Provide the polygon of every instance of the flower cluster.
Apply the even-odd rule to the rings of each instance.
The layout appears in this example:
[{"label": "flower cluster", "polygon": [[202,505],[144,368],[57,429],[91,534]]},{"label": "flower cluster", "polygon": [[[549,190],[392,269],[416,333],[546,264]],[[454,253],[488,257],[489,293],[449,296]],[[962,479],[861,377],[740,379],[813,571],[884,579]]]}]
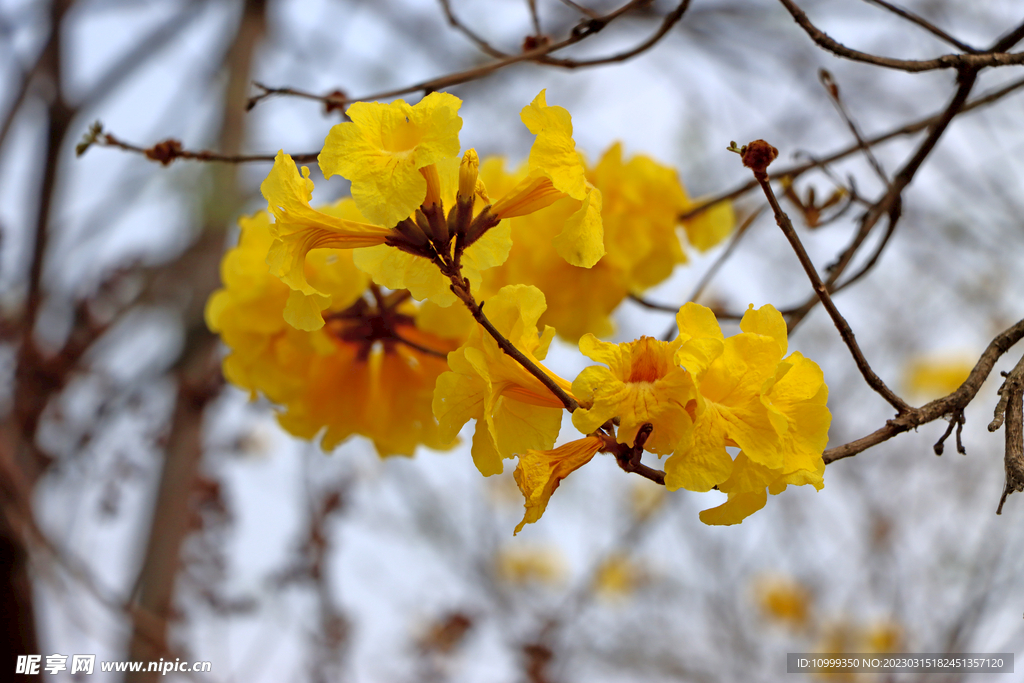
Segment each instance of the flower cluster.
[{"label": "flower cluster", "polygon": [[[621,143],[610,147],[595,166],[586,169],[587,180],[601,192],[605,256],[587,269],[562,258],[550,246],[579,204],[567,198],[537,212],[511,221],[512,251],[504,264],[484,273],[484,296],[507,284],[521,283],[535,285],[545,293],[548,307],[541,322],[555,327],[561,337],[574,343],[588,332],[604,338],[614,332],[609,316],[630,293],[638,293],[665,280],[687,257],[679,232],[684,232],[687,242],[701,252],[712,248],[731,232],[735,222],[731,204],[720,203],[681,224],[678,217],[694,207],[674,171],[643,155],[624,161]],[[502,158],[491,158],[480,169],[489,187],[511,187],[529,172],[525,166],[514,173],[506,172]]]},{"label": "flower cluster", "polygon": [[[589,366],[572,382],[572,392],[581,405],[573,414],[573,424],[582,434],[602,434],[607,441],[618,424],[614,442],[629,447],[645,424],[653,428],[643,447],[659,455],[671,455],[665,465],[665,485],[670,490],[708,491],[716,488],[728,494],[727,502],[700,515],[705,524],[736,524],[765,505],[768,492],[779,494],[789,485],[811,484],[820,490],[824,466],[821,456],[826,444],[831,417],[826,404],[828,390],[819,367],[797,351],[787,356],[787,330],[783,318],[773,307],[749,308],[740,323],[741,333],[725,338],[711,309],[689,302],[677,314],[679,336],[669,343],[646,337],[624,344],[605,343],[588,333],[579,342],[581,353],[605,366]],[[558,482],[604,447],[589,437],[548,452],[530,451],[520,457],[517,479],[527,499],[524,523],[538,519]],[[729,447],[740,449],[734,460]]]},{"label": "flower cluster", "polygon": [[[725,338],[711,310],[692,303],[679,310],[677,338],[667,343],[647,337],[615,345],[595,337],[612,332],[609,315],[626,296],[662,281],[687,258],[682,239],[700,251],[712,247],[730,232],[735,221],[729,204],[714,206],[689,221],[679,219],[692,205],[674,171],[643,156],[626,159],[616,144],[591,168],[575,148],[571,118],[564,108],[548,105],[543,90],[520,114],[535,139],[525,164],[508,173],[501,158],[479,159],[475,149],[461,150],[458,98],[434,92],[417,103],[352,103],[347,120],[331,129],[318,161],[325,178],[339,175],[351,181],[351,197],[331,206],[313,208],[310,173],[281,152],[261,188],[269,210],[241,220],[241,242],[223,258],[221,288],[208,302],[207,321],[231,350],[223,362],[227,380],[280,406],[279,421],[289,432],[331,448],[354,433],[372,439],[381,455],[413,453],[417,445],[448,448],[471,419],[475,424],[471,455],[482,475],[500,473],[505,459],[519,457],[515,478],[527,502],[522,525],[539,519],[560,481],[603,451],[636,468],[643,450],[665,457],[665,487],[725,491],[728,501],[700,515],[709,524],[736,524],[790,484],[821,485],[828,426],[827,391],[818,367],[798,353],[787,354],[786,324],[771,305],[746,311],[739,334]],[[588,367],[571,383],[543,365],[556,330],[600,366]],[[554,448],[566,409],[583,437]]]}]

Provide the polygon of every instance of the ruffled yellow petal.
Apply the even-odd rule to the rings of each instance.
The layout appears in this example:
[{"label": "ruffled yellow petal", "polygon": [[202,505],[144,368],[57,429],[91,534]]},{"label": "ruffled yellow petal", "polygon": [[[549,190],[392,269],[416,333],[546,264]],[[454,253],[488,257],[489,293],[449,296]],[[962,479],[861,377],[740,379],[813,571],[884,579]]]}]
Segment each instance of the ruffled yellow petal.
[{"label": "ruffled yellow petal", "polygon": [[669,492],[680,488],[701,492],[710,490],[727,479],[732,469],[733,462],[726,449],[726,435],[724,421],[718,418],[717,407],[709,403],[703,413],[698,415],[693,426],[691,446],[687,449],[678,451],[665,462],[665,484]]},{"label": "ruffled yellow petal", "polygon": [[426,193],[426,182],[419,169],[449,157],[458,158],[460,146],[458,135],[463,123],[457,113],[462,101],[448,93],[431,93],[412,107],[401,99],[389,104],[360,102],[352,104],[346,112],[352,121],[335,125],[328,135],[319,158],[320,167],[326,177],[340,175],[352,181],[352,195],[363,215],[373,222],[389,227],[410,216],[423,201]]},{"label": "ruffled yellow petal", "polygon": [[767,501],[767,492],[763,489],[758,491],[729,494],[727,502],[714,508],[699,512],[699,519],[707,525],[730,525],[739,524],[747,517],[763,508]]},{"label": "ruffled yellow petal", "polygon": [[530,170],[541,170],[550,178],[556,189],[575,199],[583,200],[587,192],[584,166],[575,147],[575,143],[572,137],[572,128],[571,117],[568,111],[558,106],[548,106],[546,102],[546,91],[542,90],[529,106],[524,107],[521,113],[521,119],[528,129],[537,136],[530,152],[529,163]]},{"label": "ruffled yellow petal", "polygon": [[565,261],[571,265],[583,268],[589,268],[595,265],[605,254],[603,227],[601,214],[602,202],[601,191],[588,184],[588,190],[579,209],[569,218],[560,234],[554,238],[553,243],[556,251]]},{"label": "ruffled yellow petal", "polygon": [[672,364],[678,342],[663,342],[647,337],[625,344],[611,344],[599,341],[592,335],[585,335],[580,342],[580,349],[587,356],[606,364],[609,368],[594,367],[586,368],[573,383],[573,392],[581,404],[572,417],[574,426],[583,433],[591,433],[612,418],[619,418],[617,441],[632,444],[640,427],[646,423],[652,423],[653,431],[646,444],[646,450],[663,455],[688,446],[692,419],[686,409],[689,402],[696,399],[696,389],[688,373]]},{"label": "ruffled yellow petal", "polygon": [[764,335],[775,339],[781,349],[782,355],[786,354],[788,347],[788,328],[781,314],[771,305],[767,304],[756,310],[751,303],[740,321],[740,327],[743,332]]},{"label": "ruffled yellow petal", "polygon": [[[453,438],[469,419],[476,419],[476,434],[473,442],[474,460],[482,473],[488,475],[502,472],[501,460],[529,449],[543,450],[552,447],[560,428],[563,406],[547,387],[501,349],[495,340],[476,325],[466,343],[447,357],[450,371],[439,376],[433,400],[433,411],[439,422],[443,440]],[[485,313],[500,333],[568,392],[570,384],[548,370],[540,363],[554,334],[553,328],[545,328],[543,334],[538,332],[537,323],[545,308],[544,295],[535,288],[519,285],[504,288],[485,302]]]},{"label": "ruffled yellow petal", "polygon": [[[774,339],[759,335],[742,333],[726,339],[722,353],[708,369],[700,380],[700,393],[706,401],[716,405],[715,419],[722,421],[729,439],[745,451],[752,460],[769,467],[777,467],[781,461],[779,437],[760,398],[765,381],[774,376],[781,357],[781,349]],[[703,417],[698,414],[697,422]]]},{"label": "ruffled yellow petal", "polygon": [[528,523],[533,523],[539,520],[544,512],[551,496],[564,478],[590,461],[602,446],[602,440],[594,436],[570,442],[554,450],[528,450],[521,454],[514,475],[516,481],[525,498],[525,512],[523,520],[515,528],[515,535]]}]

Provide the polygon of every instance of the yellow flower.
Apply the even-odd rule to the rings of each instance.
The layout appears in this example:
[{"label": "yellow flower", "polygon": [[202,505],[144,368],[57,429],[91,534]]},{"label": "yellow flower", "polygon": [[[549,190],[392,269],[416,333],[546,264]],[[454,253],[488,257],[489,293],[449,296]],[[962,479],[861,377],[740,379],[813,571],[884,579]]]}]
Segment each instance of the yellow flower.
[{"label": "yellow flower", "polygon": [[528,214],[545,207],[562,198],[575,200],[573,211],[553,240],[554,249],[570,264],[585,268],[591,268],[605,254],[601,211],[602,203],[601,192],[587,181],[585,167],[573,141],[571,117],[563,107],[546,105],[546,93],[542,90],[530,105],[522,109],[521,118],[528,129],[537,136],[529,157],[529,174],[495,204],[492,212],[503,218],[511,218]]},{"label": "yellow flower", "polygon": [[275,219],[272,229],[274,240],[266,258],[271,272],[295,292],[289,297],[286,313],[289,323],[298,328],[309,331],[318,329],[324,325],[320,311],[331,305],[332,295],[308,282],[305,273],[307,256],[311,250],[327,248],[346,249],[383,244],[391,230],[381,227],[364,223],[351,202],[339,204],[335,209],[314,210],[309,205],[314,187],[307,167],[303,167],[300,175],[289,155],[279,152],[270,173],[261,186],[261,190]]},{"label": "yellow flower", "polygon": [[594,432],[610,419],[619,418],[618,443],[632,444],[640,427],[645,423],[653,424],[653,431],[646,443],[646,449],[663,456],[689,444],[692,419],[686,409],[688,403],[696,398],[693,381],[685,370],[676,366],[674,360],[680,341],[664,342],[645,336],[633,342],[618,344],[603,342],[589,333],[580,340],[579,347],[582,353],[593,360],[603,363],[609,367],[592,366],[583,370],[573,383],[573,391],[581,405],[572,415],[573,425],[584,434]]},{"label": "yellow flower", "polygon": [[[362,298],[369,280],[353,264],[350,250],[316,250],[304,262],[304,276],[321,291],[328,292],[333,300],[327,311],[328,325],[316,331],[301,331],[286,322],[287,305],[294,292],[269,272],[266,260],[274,241],[268,215],[264,212],[241,220],[240,245],[226,254],[222,263],[223,289],[217,291],[206,304],[207,323],[232,350],[224,361],[224,375],[232,383],[251,392],[254,398],[259,392],[281,407],[279,421],[290,433],[311,439],[323,432],[323,447],[329,450],[353,433],[372,439],[380,455],[412,454],[418,444],[441,448],[430,405],[436,377],[447,368],[443,358],[419,349],[448,352],[461,341],[456,333],[437,333],[419,328],[418,319],[436,318],[436,313],[420,310],[399,291],[370,302]],[[325,215],[344,210],[345,203],[321,209]]]},{"label": "yellow flower", "polygon": [[[554,326],[562,338],[576,343],[587,331],[603,338],[614,332],[609,316],[629,293],[641,291],[666,279],[677,265],[687,260],[678,229],[680,214],[692,206],[674,171],[642,155],[624,162],[620,143],[608,149],[595,167],[586,171],[588,180],[601,191],[605,256],[588,270],[570,265],[553,249],[552,242],[580,204],[571,198],[562,198],[546,209],[512,220],[512,249],[503,266],[489,270],[484,276],[484,291],[495,291],[505,284],[521,283],[534,285],[544,291],[549,305],[542,322]],[[683,224],[691,240],[697,240],[701,250],[711,247],[731,231],[735,221],[730,204],[725,202]],[[486,159],[480,173],[489,188],[512,186],[528,173],[524,167],[515,173],[505,172],[501,158]]]},{"label": "yellow flower", "polygon": [[761,401],[768,407],[780,439],[781,464],[775,468],[753,462],[742,452],[736,457],[730,477],[718,487],[729,496],[727,502],[715,508],[701,512],[701,520],[709,524],[736,524],[766,504],[768,491],[776,496],[790,485],[811,485],[820,490],[823,486],[824,463],[821,455],[827,443],[831,416],[826,405],[828,392],[820,368],[796,351],[778,365],[776,376],[767,381]]},{"label": "yellow flower", "polygon": [[973,368],[976,360],[966,356],[959,357],[949,356],[943,357],[917,358],[911,362],[904,375],[903,383],[908,393],[929,400],[947,395],[953,392],[966,380]]},{"label": "yellow flower", "polygon": [[339,174],[352,182],[352,195],[361,213],[373,222],[390,228],[411,215],[423,203],[427,190],[427,182],[420,170],[447,158],[458,158],[460,146],[459,137],[462,121],[458,113],[462,101],[450,94],[434,92],[412,106],[400,99],[390,104],[355,102],[345,111],[351,121],[335,125],[328,135],[318,160],[325,179]]},{"label": "yellow flower", "polygon": [[577,469],[588,463],[600,449],[604,441],[597,437],[587,437],[583,439],[573,441],[553,450],[537,450],[529,449],[519,455],[519,460],[514,474],[515,480],[525,499],[525,514],[523,520],[516,526],[515,535],[528,523],[533,523],[539,520],[545,510],[550,497],[563,479]]},{"label": "yellow flower", "polygon": [[[810,484],[821,489],[824,466],[821,455],[825,447],[831,416],[826,406],[827,390],[819,366],[797,352],[782,360],[788,347],[786,326],[781,314],[768,304],[756,310],[751,305],[741,321],[741,333],[725,339],[710,310],[691,302],[681,309],[677,319],[682,341],[675,361],[690,371],[698,391],[693,408],[693,439],[691,448],[676,452],[665,464],[667,489],[685,488],[704,492],[716,486],[730,497],[723,505],[701,513],[701,520],[709,524],[735,524],[765,505],[767,491],[777,495],[789,485]],[[741,450],[734,463],[726,448],[738,446]]]},{"label": "yellow flower", "polygon": [[796,630],[802,630],[808,627],[811,617],[811,597],[809,591],[803,586],[792,579],[780,576],[762,576],[757,579],[754,586],[755,598],[762,612],[770,619]]},{"label": "yellow flower", "polygon": [[593,587],[597,595],[607,600],[620,600],[633,593],[636,589],[649,581],[650,577],[648,573],[641,565],[622,554],[615,554],[605,559],[599,566],[594,577]]},{"label": "yellow flower", "polygon": [[[495,340],[477,325],[463,346],[448,355],[449,372],[443,373],[438,379],[433,401],[433,411],[439,422],[442,442],[452,442],[468,419],[476,419],[477,423],[472,449],[475,465],[486,476],[503,472],[502,460],[531,449],[542,450],[550,448],[558,436],[563,406],[547,387],[501,349]],[[546,370],[539,362],[545,355],[555,331],[549,327],[538,333],[537,322],[545,307],[543,294],[535,288],[521,285],[504,288],[485,303],[486,315],[502,335],[568,392],[569,383]]]},{"label": "yellow flower", "polygon": [[567,574],[565,561],[558,549],[539,546],[532,547],[511,547],[501,550],[496,557],[495,567],[498,578],[508,583],[522,585],[532,583],[554,584],[560,582]]},{"label": "yellow flower", "polygon": [[334,126],[319,158],[324,176],[342,175],[351,181],[353,198],[361,214],[358,222],[334,225],[307,207],[313,184],[280,159],[263,189],[272,207],[279,207],[279,240],[271,259],[272,270],[305,298],[295,297],[291,319],[301,320],[305,329],[314,329],[322,323],[318,314],[330,301],[301,278],[302,264],[309,250],[318,246],[370,247],[357,253],[355,263],[378,283],[391,289],[409,289],[414,298],[448,306],[456,302],[449,277],[457,269],[474,290],[481,284],[481,271],[500,265],[507,257],[511,244],[507,218],[525,215],[566,197],[575,207],[554,239],[560,252],[573,254],[576,264],[590,266],[601,256],[593,253],[595,235],[601,249],[600,193],[588,186],[572,137],[568,113],[563,108],[546,106],[543,91],[524,112],[523,120],[538,136],[531,153],[529,175],[491,206],[486,186],[477,179],[479,163],[475,150],[468,150],[459,164],[460,101],[450,94],[432,93],[412,107],[401,99],[390,104],[356,102],[348,109],[352,121]]},{"label": "yellow flower", "polygon": [[704,307],[690,303],[680,309],[677,319],[681,337],[688,338],[681,346],[675,360],[693,375],[698,389],[694,410],[693,446],[685,451],[678,451],[666,463],[666,486],[671,490],[682,488],[698,491],[707,491],[726,480],[732,469],[732,459],[726,448],[739,445],[751,460],[774,468],[781,463],[780,440],[768,410],[761,400],[762,386],[774,375],[786,348],[785,324],[775,309],[767,306],[759,312],[750,308],[741,323],[742,333],[724,339],[713,313]]},{"label": "yellow flower", "polygon": [[905,641],[904,630],[898,623],[890,621],[881,621],[868,628],[864,634],[868,652],[882,654],[900,652]]}]

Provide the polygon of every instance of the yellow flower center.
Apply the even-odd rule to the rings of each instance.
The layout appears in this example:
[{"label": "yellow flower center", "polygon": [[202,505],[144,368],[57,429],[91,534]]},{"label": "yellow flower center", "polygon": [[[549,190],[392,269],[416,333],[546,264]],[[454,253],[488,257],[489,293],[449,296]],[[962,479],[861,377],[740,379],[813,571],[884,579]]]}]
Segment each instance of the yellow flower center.
[{"label": "yellow flower center", "polygon": [[422,141],[422,131],[406,117],[404,121],[397,124],[394,128],[382,130],[382,146],[387,152],[398,153],[407,152],[415,148]]}]

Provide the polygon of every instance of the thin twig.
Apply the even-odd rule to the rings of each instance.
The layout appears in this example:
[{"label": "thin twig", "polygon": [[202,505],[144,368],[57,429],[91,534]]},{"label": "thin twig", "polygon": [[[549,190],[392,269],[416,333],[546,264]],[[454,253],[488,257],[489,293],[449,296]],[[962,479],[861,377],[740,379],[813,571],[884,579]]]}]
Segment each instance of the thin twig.
[{"label": "thin twig", "polygon": [[[781,208],[768,180],[766,170],[769,161],[762,166],[753,168],[754,173],[773,211],[778,225],[790,243],[821,302],[828,312],[857,365],[866,382],[901,414],[911,410],[910,406],[901,398],[895,394],[871,368],[857,342],[854,333],[833,302],[826,286],[819,275],[797,234],[788,216]],[[762,140],[748,146],[752,147],[759,143],[766,145]]]},{"label": "thin twig", "polygon": [[[148,148],[123,141],[110,133],[101,132],[90,142],[80,147],[80,155],[89,146],[113,147],[144,155],[149,159],[167,165],[177,159],[210,162],[216,162],[236,164],[241,163],[261,162],[274,163],[276,154],[227,154],[206,150],[193,151],[183,148],[178,140],[167,139]],[[316,163],[319,152],[290,154],[292,160],[298,163]]]},{"label": "thin twig", "polygon": [[[716,259],[703,275],[686,300],[690,302],[696,302],[725,262],[729,259],[741,240],[755,221],[767,207],[765,203],[759,207],[746,218],[735,233],[726,248]],[[635,294],[630,294],[631,300],[645,307],[666,312],[677,313],[683,304],[674,308],[650,302]],[[674,319],[671,326],[661,337],[663,341],[670,341],[676,337],[677,327]]]},{"label": "thin twig", "polygon": [[474,318],[494,339],[502,350],[520,364],[556,396],[570,413],[575,411],[578,407],[576,400],[568,394],[546,373],[520,351],[506,338],[502,334],[484,314],[483,309],[466,289],[460,294],[457,290],[456,293],[470,311]]},{"label": "thin twig", "polygon": [[[603,58],[580,60],[547,58],[550,54],[575,44],[600,31],[615,19],[648,0],[632,0],[608,14],[585,20],[575,27],[567,38],[557,42],[547,43],[521,53],[512,55],[472,68],[410,85],[353,98],[346,98],[345,102],[385,100],[416,92],[433,92],[481,78],[510,65],[531,61],[566,68],[579,68],[624,61],[654,46],[681,17],[690,0],[682,0],[681,4],[668,15],[654,35],[632,49]],[[249,109],[270,95],[286,95],[302,97],[337,105],[339,99],[335,96],[322,96],[289,88],[272,88],[261,86],[265,92],[249,99]]]},{"label": "thin twig", "polygon": [[964,52],[971,53],[977,53],[981,51],[957,39],[925,19],[914,13],[906,9],[890,3],[885,0],[865,0],[866,2],[877,5],[915,24],[931,33],[937,37]]},{"label": "thin twig", "polygon": [[[882,134],[866,139],[863,146],[859,143],[812,161],[785,168],[774,173],[775,178],[789,177],[793,180],[810,171],[847,157],[867,147],[871,147],[901,137],[918,133],[933,125],[942,117],[944,112],[940,112],[907,124]],[[686,220],[702,213],[721,201],[733,200],[758,187],[757,181],[751,180],[727,191],[706,198],[697,206],[680,215],[680,220]],[[994,102],[1024,87],[1024,77],[977,98],[961,107],[960,113],[965,113]]]},{"label": "thin twig", "polygon": [[479,49],[489,55],[498,59],[502,59],[508,56],[507,53],[501,51],[492,46],[489,42],[466,25],[455,15],[450,5],[450,0],[439,0],[442,9],[450,25],[468,38],[477,45]]},{"label": "thin twig", "polygon": [[914,73],[944,69],[954,69],[959,70],[1024,64],[1024,52],[1010,53],[998,51],[994,48],[988,51],[962,54],[948,54],[928,60],[909,60],[884,57],[856,50],[838,42],[816,27],[793,0],[779,0],[806,34],[821,47],[840,57],[877,66]]},{"label": "thin twig", "polygon": [[605,438],[606,445],[614,455],[620,468],[629,473],[635,473],[660,485],[665,485],[665,472],[642,464],[641,459],[644,451],[644,447],[653,430],[653,425],[645,422],[638,430],[632,445],[618,443],[611,435]]},{"label": "thin twig", "polygon": [[866,145],[859,128],[846,108],[840,94],[839,88],[830,72],[823,68],[819,72],[819,78],[831,100],[854,137],[859,147],[863,149],[870,164],[885,186],[889,186],[889,180],[881,164],[876,157],[870,146]]}]

